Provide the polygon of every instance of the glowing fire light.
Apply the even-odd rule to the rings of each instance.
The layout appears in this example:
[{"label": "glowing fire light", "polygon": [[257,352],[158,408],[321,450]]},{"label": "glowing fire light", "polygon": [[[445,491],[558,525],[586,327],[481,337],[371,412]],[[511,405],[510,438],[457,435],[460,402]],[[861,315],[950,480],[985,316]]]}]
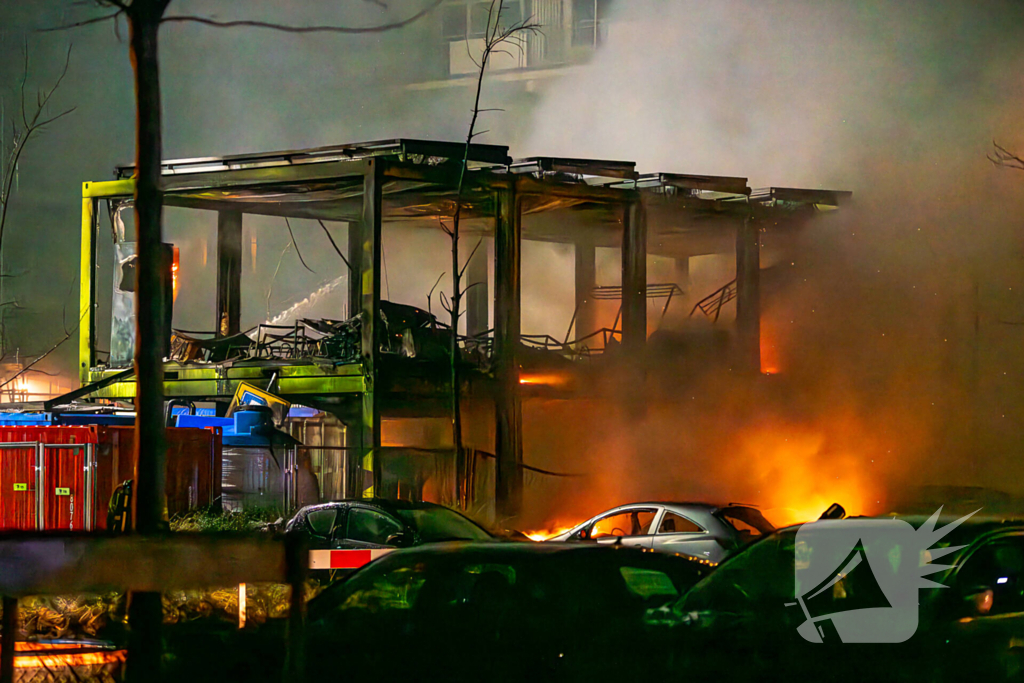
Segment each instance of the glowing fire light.
[{"label": "glowing fire light", "polygon": [[179,260],[179,251],[178,247],[174,247],[173,252],[173,257],[171,269],[172,279],[172,297],[175,302],[178,295],[178,282]]},{"label": "glowing fire light", "polygon": [[568,378],[562,375],[554,374],[522,374],[518,382],[522,385],[549,386],[561,386],[568,383]]},{"label": "glowing fire light", "polygon": [[773,330],[769,326],[764,319],[762,320],[760,330],[760,367],[762,374],[771,375],[780,373],[780,356],[781,350]]},{"label": "glowing fire light", "polygon": [[545,530],[523,532],[529,539],[536,542],[540,542],[567,532],[574,526],[567,526]]},{"label": "glowing fire light", "polygon": [[848,515],[875,514],[875,494],[870,483],[863,476],[863,467],[857,454],[827,449],[825,435],[812,429],[804,429],[791,425],[780,425],[760,429],[742,436],[737,445],[741,456],[736,459],[734,467],[743,469],[742,475],[733,473],[736,477],[745,476],[757,484],[758,496],[765,516],[778,526],[816,520],[832,503],[837,502],[845,508]]},{"label": "glowing fire light", "polygon": [[51,669],[59,667],[74,667],[125,663],[127,653],[123,650],[96,652],[68,652],[68,650],[79,650],[91,646],[83,644],[64,643],[60,644],[18,642],[16,646],[15,668],[34,668]]}]

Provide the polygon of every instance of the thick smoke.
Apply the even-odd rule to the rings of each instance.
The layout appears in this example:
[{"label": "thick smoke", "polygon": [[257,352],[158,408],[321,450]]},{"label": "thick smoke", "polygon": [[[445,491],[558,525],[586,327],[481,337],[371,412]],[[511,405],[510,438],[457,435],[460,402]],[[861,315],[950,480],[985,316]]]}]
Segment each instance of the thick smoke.
[{"label": "thick smoke", "polygon": [[[530,523],[557,525],[633,499],[700,499],[759,503],[776,522],[806,519],[836,500],[857,513],[883,512],[922,485],[988,486],[1021,494],[1018,427],[1024,412],[1020,327],[1008,324],[1024,318],[1020,225],[1024,175],[997,169],[985,158],[994,138],[1019,148],[1024,138],[1014,125],[1021,103],[1020,3],[767,2],[734,0],[725,2],[621,3],[606,43],[593,64],[550,91],[536,112],[528,147],[534,153],[637,160],[640,170],[749,176],[751,185],[854,190],[854,205],[810,225],[796,241],[764,233],[765,272],[762,342],[765,363],[780,373],[751,382],[723,363],[657,394],[643,419],[630,417],[609,401],[583,408],[566,401],[527,406],[530,454],[548,467],[587,474],[583,479],[537,482]],[[648,379],[676,372],[671,363],[653,358]]]}]

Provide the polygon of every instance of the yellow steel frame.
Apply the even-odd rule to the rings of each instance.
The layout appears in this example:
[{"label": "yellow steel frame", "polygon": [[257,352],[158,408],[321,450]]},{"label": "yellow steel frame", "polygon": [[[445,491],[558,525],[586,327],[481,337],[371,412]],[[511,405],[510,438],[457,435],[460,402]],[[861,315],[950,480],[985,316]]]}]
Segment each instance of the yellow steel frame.
[{"label": "yellow steel frame", "polygon": [[95,364],[93,343],[95,338],[95,286],[94,282],[96,225],[97,208],[100,198],[132,197],[136,188],[134,179],[103,182],[83,182],[82,193],[81,249],[79,328],[79,371],[80,381],[84,384],[89,381],[91,367]]}]

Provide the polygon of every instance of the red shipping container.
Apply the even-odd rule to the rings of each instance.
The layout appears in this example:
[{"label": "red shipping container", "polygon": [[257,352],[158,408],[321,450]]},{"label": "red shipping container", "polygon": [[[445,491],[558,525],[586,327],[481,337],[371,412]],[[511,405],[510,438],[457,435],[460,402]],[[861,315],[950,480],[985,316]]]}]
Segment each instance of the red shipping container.
[{"label": "red shipping container", "polygon": [[[0,427],[0,530],[25,529],[84,530],[105,529],[108,505],[114,489],[124,481],[138,479],[133,444],[135,428],[118,426],[76,426],[22,427]],[[167,429],[167,510],[170,515],[215,503],[220,497],[221,429],[172,429]]]}]

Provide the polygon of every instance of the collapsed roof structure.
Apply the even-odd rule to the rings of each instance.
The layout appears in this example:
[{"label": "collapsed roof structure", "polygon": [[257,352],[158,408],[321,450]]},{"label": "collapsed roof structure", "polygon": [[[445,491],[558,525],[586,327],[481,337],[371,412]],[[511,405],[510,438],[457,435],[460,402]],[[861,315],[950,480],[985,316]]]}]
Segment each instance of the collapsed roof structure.
[{"label": "collapsed roof structure", "polygon": [[[164,204],[168,206],[217,212],[217,288],[214,332],[204,335],[176,332],[165,371],[164,392],[168,399],[229,401],[241,382],[263,386],[292,401],[331,412],[346,424],[346,447],[361,454],[349,461],[346,496],[380,493],[381,414],[444,415],[447,397],[443,322],[424,312],[381,300],[381,236],[384,223],[448,218],[453,214],[463,157],[468,162],[463,191],[462,234],[494,239],[494,288],[489,292],[486,258],[471,258],[467,268],[465,362],[474,368],[468,384],[494,404],[495,498],[500,511],[515,513],[522,487],[522,400],[543,389],[523,380],[520,373],[530,365],[531,347],[575,360],[584,349],[590,356],[614,342],[624,363],[643,356],[647,337],[647,299],[680,294],[676,284],[647,283],[647,258],[653,255],[682,259],[699,254],[736,252],[736,279],[698,305],[705,314],[735,297],[737,304],[736,345],[749,368],[759,370],[760,235],[763,230],[795,230],[823,209],[835,208],[851,195],[846,192],[782,188],[751,191],[745,178],[637,172],[632,162],[542,157],[513,160],[504,146],[400,139],[305,150],[171,161],[163,163]],[[347,320],[300,320],[288,329],[263,326],[256,330],[241,330],[242,220],[248,214],[347,222],[348,311],[358,313]],[[83,388],[74,395],[103,399],[132,399],[135,385],[130,370],[98,362],[96,260],[101,201],[112,211],[131,203],[134,190],[133,167],[118,167],[115,181],[83,183],[82,251],[79,373]],[[521,335],[522,244],[530,240],[571,244],[575,251],[575,337],[559,340]],[[602,246],[621,250],[621,287],[597,287],[594,251]],[[593,299],[620,298],[620,313],[611,329],[596,330]]]}]

